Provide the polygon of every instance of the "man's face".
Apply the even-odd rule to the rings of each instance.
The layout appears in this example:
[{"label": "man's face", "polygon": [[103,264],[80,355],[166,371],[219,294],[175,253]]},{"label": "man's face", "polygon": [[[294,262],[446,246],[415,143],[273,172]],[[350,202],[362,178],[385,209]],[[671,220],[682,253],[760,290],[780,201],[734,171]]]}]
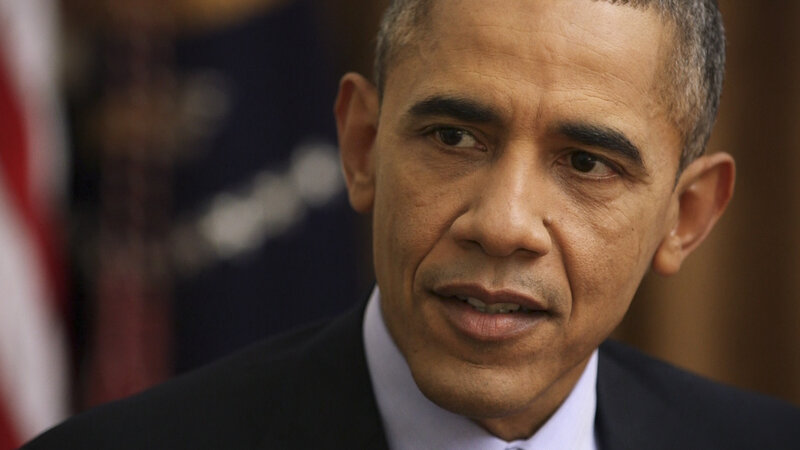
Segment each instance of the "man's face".
[{"label": "man's face", "polygon": [[373,150],[374,190],[374,261],[385,321],[422,391],[440,406],[479,420],[501,419],[543,411],[549,415],[570,391],[591,353],[621,320],[655,252],[676,219],[674,186],[681,141],[658,99],[660,71],[671,44],[669,31],[654,12],[592,1],[444,0],[435,3],[423,42],[406,49],[389,70]]}]

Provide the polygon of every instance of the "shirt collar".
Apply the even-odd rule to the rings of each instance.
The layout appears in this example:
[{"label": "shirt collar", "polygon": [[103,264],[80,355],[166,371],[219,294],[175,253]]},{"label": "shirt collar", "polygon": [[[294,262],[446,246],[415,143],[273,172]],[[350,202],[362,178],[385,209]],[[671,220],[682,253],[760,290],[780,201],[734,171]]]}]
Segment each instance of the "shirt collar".
[{"label": "shirt collar", "polygon": [[528,450],[553,448],[583,450],[597,450],[594,428],[596,405],[597,350],[593,354],[577,384],[564,402],[548,421],[530,439],[507,442],[490,434],[471,420],[443,409],[426,398],[416,386],[407,363],[392,339],[381,314],[379,289],[375,286],[365,311],[363,331],[366,357],[378,408],[380,412],[390,448],[397,450],[427,448],[467,450],[472,449],[508,450],[513,449]]}]

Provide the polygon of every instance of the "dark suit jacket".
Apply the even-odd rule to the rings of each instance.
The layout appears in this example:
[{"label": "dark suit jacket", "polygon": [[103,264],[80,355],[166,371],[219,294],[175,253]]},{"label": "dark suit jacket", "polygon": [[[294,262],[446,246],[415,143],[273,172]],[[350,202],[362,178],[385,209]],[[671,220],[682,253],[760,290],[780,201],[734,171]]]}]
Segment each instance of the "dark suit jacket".
[{"label": "dark suit jacket", "polygon": [[[339,318],[267,341],[213,365],[164,384],[142,394],[80,414],[25,445],[25,449],[383,449],[387,447],[366,364],[361,332],[363,307]],[[616,343],[602,344],[599,357],[597,426],[602,450],[640,449],[800,449],[800,411],[788,404],[725,387],[689,374]]]}]

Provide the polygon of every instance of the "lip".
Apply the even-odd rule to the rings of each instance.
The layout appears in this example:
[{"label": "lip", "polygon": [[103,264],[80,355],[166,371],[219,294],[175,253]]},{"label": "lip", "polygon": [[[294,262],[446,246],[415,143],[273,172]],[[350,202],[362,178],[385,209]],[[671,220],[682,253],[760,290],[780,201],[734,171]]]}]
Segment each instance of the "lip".
[{"label": "lip", "polygon": [[516,303],[535,312],[545,312],[547,309],[539,300],[533,297],[517,291],[508,289],[488,289],[476,284],[448,284],[436,287],[432,290],[437,296],[446,298],[455,297],[465,298],[466,297],[472,297],[478,299],[487,304],[506,303]]},{"label": "lip", "polygon": [[[506,289],[493,290],[474,284],[448,284],[435,287],[432,291],[437,298],[443,316],[459,333],[474,340],[486,342],[499,342],[511,340],[532,332],[549,314],[542,302],[535,298],[517,291]],[[531,310],[530,312],[519,312],[511,314],[492,314],[480,312],[457,298],[473,297],[480,300],[487,304],[504,303],[515,303]]]}]

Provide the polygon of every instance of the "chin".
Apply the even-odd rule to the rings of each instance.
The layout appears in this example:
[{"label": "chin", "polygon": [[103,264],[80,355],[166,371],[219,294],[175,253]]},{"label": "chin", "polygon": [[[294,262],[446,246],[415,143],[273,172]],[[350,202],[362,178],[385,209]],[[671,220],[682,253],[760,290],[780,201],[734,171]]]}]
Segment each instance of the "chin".
[{"label": "chin", "polygon": [[474,419],[502,418],[524,410],[537,398],[530,386],[520,380],[524,378],[499,369],[471,366],[466,368],[431,369],[420,371],[412,371],[416,383],[422,393],[435,404],[453,413]]}]

